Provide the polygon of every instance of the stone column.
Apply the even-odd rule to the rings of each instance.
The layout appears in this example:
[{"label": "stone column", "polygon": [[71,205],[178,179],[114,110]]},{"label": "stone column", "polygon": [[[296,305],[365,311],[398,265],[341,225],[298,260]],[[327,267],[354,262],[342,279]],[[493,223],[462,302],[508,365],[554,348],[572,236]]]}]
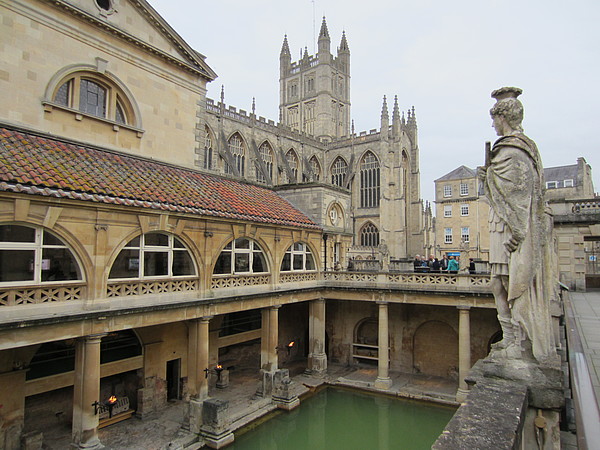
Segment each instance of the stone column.
[{"label": "stone column", "polygon": [[471,368],[470,322],[470,307],[466,306],[458,306],[459,316],[459,380],[459,384],[456,396],[456,400],[460,402],[464,401],[466,399],[468,392],[468,386],[465,380],[466,377]]},{"label": "stone column", "polygon": [[392,385],[392,381],[389,375],[389,348],[388,303],[386,302],[377,302],[379,307],[378,334],[378,375],[374,386],[379,389],[389,389]]},{"label": "stone column", "polygon": [[[7,450],[18,450],[22,448],[21,443],[24,424],[25,406],[25,380],[27,371],[20,368],[9,372],[0,373],[0,401],[1,405],[0,412],[0,448]],[[19,361],[19,368],[23,364]]]},{"label": "stone column", "polygon": [[191,397],[202,400],[208,397],[208,380],[205,370],[209,365],[209,323],[213,316],[209,316],[191,321],[189,329],[188,342],[189,347],[188,352],[189,361],[188,368],[188,392]]},{"label": "stone column", "polygon": [[325,342],[326,338],[325,331],[325,301],[323,298],[310,302],[309,307],[309,343],[308,368],[311,373],[323,374],[327,369],[327,356],[325,352]]},{"label": "stone column", "polygon": [[281,305],[269,307],[269,323],[268,354],[268,359],[270,366],[270,371],[276,371],[278,367],[278,312]]},{"label": "stone column", "polygon": [[270,332],[269,321],[269,308],[265,308],[261,310],[261,351],[260,355],[261,359],[260,364],[260,368],[266,370],[270,370],[269,365],[269,336]]},{"label": "stone column", "polygon": [[87,336],[76,340],[73,410],[72,431],[72,447],[83,449],[99,449],[103,447],[98,438],[97,433],[99,418],[97,407],[100,397],[100,348],[101,340],[104,334]]}]

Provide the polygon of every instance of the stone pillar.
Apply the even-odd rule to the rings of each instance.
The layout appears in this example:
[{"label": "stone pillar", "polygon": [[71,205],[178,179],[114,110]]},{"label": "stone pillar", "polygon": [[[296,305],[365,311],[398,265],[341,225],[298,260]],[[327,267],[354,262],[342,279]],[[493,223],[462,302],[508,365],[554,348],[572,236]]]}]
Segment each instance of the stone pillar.
[{"label": "stone pillar", "polygon": [[389,349],[388,302],[377,302],[379,310],[378,331],[378,375],[374,386],[379,389],[389,389],[392,385],[392,381],[389,375]]},{"label": "stone pillar", "polygon": [[191,321],[189,329],[188,342],[189,347],[188,352],[189,361],[188,368],[188,390],[189,396],[201,400],[208,397],[208,379],[205,371],[209,366],[209,325],[212,315]]},{"label": "stone pillar", "polygon": [[465,380],[471,368],[471,355],[470,332],[470,307],[466,306],[458,306],[459,316],[459,347],[458,351],[459,355],[459,384],[456,396],[456,400],[459,402],[463,402],[466,398],[468,393],[468,386]]},{"label": "stone pillar", "polygon": [[200,429],[201,434],[204,439],[206,446],[213,449],[219,449],[231,444],[234,440],[234,435],[230,428],[230,421],[228,412],[229,404],[228,400],[212,399],[207,399],[202,404],[202,425]]},{"label": "stone pillar", "polygon": [[326,338],[325,331],[325,299],[320,299],[310,302],[309,307],[309,343],[308,368],[311,373],[323,374],[327,369],[327,356],[325,352],[325,342]]},{"label": "stone pillar", "polygon": [[0,374],[0,448],[8,450],[17,450],[21,449],[21,441],[24,424],[25,404],[25,384],[26,370],[20,369]]},{"label": "stone pillar", "polygon": [[97,407],[100,397],[100,347],[103,335],[92,335],[77,339],[76,344],[73,409],[72,432],[72,447],[83,449],[99,449],[103,447],[98,438],[97,433],[99,418]]},{"label": "stone pillar", "polygon": [[270,307],[268,311],[269,319],[269,323],[268,327],[269,331],[268,336],[268,345],[267,352],[268,366],[270,371],[276,371],[278,367],[278,312],[281,305],[280,305]]},{"label": "stone pillar", "polygon": [[269,308],[265,308],[261,310],[261,351],[260,355],[261,359],[260,364],[260,368],[264,370],[270,370],[269,363],[269,335],[270,331],[269,322]]}]

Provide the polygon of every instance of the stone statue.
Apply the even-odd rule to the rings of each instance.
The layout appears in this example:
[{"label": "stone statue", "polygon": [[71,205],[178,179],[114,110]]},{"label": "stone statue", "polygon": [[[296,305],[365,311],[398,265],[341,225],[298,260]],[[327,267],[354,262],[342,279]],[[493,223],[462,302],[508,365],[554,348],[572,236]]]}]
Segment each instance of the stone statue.
[{"label": "stone statue", "polygon": [[494,127],[499,137],[486,156],[486,166],[478,169],[490,207],[490,259],[492,278],[491,282],[500,324],[503,332],[503,340],[493,346],[491,357],[514,359],[534,359],[541,364],[554,364],[556,357],[551,316],[549,306],[553,281],[556,277],[551,266],[552,259],[551,236],[551,221],[546,211],[544,199],[543,168],[535,142],[523,134],[521,123],[523,118],[523,105],[517,98],[523,90],[513,87],[504,87],[492,92],[491,96],[497,101],[490,111]]}]

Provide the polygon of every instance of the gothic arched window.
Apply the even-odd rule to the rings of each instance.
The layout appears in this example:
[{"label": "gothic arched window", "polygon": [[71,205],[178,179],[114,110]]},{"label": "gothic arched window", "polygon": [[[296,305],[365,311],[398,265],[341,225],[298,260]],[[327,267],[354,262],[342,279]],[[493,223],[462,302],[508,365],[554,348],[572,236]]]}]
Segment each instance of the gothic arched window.
[{"label": "gothic arched window", "polygon": [[312,156],[309,162],[311,166],[314,178],[312,181],[318,181],[320,180],[321,172],[321,168],[318,160],[316,156]]},{"label": "gothic arched window", "polygon": [[365,154],[362,160],[360,166],[360,207],[367,208],[378,207],[380,203],[380,166],[377,157],[370,151]]},{"label": "gothic arched window", "polygon": [[204,169],[212,169],[213,151],[212,142],[213,142],[211,133],[209,127],[205,124],[205,135],[204,158]]},{"label": "gothic arched window", "polygon": [[345,160],[341,157],[337,157],[332,165],[331,170],[331,174],[332,184],[341,187],[345,187],[346,179],[347,168],[348,166]]},{"label": "gothic arched window", "polygon": [[[245,162],[245,146],[243,141],[241,137],[238,133],[236,133],[230,137],[228,141],[229,150],[233,157],[233,161],[238,171],[240,176],[244,176]],[[229,174],[233,174],[234,172],[226,162],[225,167],[225,173]]]},{"label": "gothic arched window", "polygon": [[289,165],[291,169],[293,175],[293,179],[289,180],[290,183],[296,182],[298,179],[298,174],[299,166],[298,157],[293,149],[290,149],[286,154],[286,158]]},{"label": "gothic arched window", "polygon": [[363,226],[360,232],[360,238],[361,246],[375,247],[379,246],[379,230],[375,225],[371,223],[367,223],[367,224]]},{"label": "gothic arched window", "polygon": [[[272,148],[270,144],[266,141],[260,145],[259,149],[259,153],[262,160],[270,177],[273,181],[273,165],[274,157]],[[258,182],[262,183],[266,183],[266,179],[260,169],[257,166],[256,171],[256,178]]]}]

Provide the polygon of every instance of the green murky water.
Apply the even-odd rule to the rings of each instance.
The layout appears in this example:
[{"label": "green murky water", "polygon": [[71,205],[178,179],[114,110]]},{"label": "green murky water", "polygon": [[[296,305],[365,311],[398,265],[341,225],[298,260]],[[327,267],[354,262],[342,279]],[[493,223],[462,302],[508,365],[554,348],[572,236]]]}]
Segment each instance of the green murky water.
[{"label": "green murky water", "polygon": [[252,430],[236,437],[234,444],[229,448],[237,450],[304,450],[308,449],[347,450],[393,449],[412,450],[429,449],[449,421],[456,409],[412,401],[365,394],[352,391],[329,388],[303,401],[300,407],[288,413],[281,413]]}]

